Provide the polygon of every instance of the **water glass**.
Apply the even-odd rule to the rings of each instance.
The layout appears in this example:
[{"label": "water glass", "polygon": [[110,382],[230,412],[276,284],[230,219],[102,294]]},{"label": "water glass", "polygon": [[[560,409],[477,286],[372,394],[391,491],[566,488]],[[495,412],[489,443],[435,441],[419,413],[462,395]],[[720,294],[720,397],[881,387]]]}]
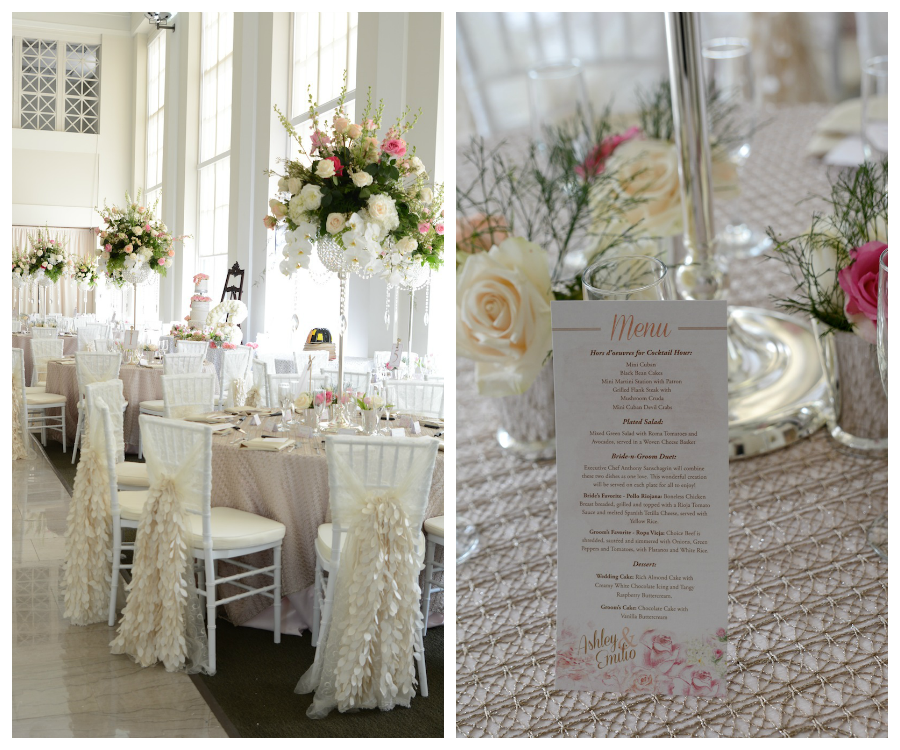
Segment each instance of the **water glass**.
[{"label": "water glass", "polygon": [[314,391],[313,396],[313,404],[316,420],[315,433],[318,434],[319,430],[319,425],[326,413],[328,407],[327,398],[327,392],[325,388],[319,388]]},{"label": "water glass", "polygon": [[280,432],[290,432],[289,424],[290,416],[290,411],[292,404],[292,400],[290,384],[286,382],[279,383],[278,392],[279,403],[282,409],[281,420],[281,424],[275,429]]},{"label": "water glass", "polygon": [[888,249],[884,249],[880,257],[878,279],[877,318],[877,351],[879,367],[885,394],[888,394]]},{"label": "water glass", "polygon": [[573,116],[582,111],[592,120],[586,86],[581,64],[578,59],[572,59],[550,63],[528,71],[528,92],[530,119],[533,138],[539,143],[543,143],[545,129],[560,121]]},{"label": "water glass", "polygon": [[862,137],[864,154],[867,161],[875,161],[887,156],[888,152],[888,56],[884,55],[868,59],[863,67],[862,80]]},{"label": "water glass", "polygon": [[705,77],[709,95],[707,103],[711,140],[727,151],[729,159],[737,165],[744,165],[751,152],[751,137],[756,125],[757,114],[751,53],[753,48],[747,39],[729,37],[709,40],[703,44],[702,49]]},{"label": "water glass", "polygon": [[667,267],[661,260],[648,256],[624,256],[597,261],[585,270],[582,278],[583,296],[584,300],[610,300],[614,301],[635,300],[673,300],[677,299],[672,280]]}]

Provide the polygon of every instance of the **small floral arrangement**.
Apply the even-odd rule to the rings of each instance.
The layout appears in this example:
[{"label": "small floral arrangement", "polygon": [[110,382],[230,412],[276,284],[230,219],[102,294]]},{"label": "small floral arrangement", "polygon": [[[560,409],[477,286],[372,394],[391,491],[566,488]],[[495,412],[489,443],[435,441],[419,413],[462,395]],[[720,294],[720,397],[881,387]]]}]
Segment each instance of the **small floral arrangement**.
[{"label": "small floral arrangement", "polygon": [[39,229],[36,234],[29,234],[28,238],[31,248],[27,255],[28,275],[38,277],[42,275],[56,284],[69,268],[70,262],[63,241],[50,237],[49,230],[46,226],[43,230]]},{"label": "small floral arrangement", "polygon": [[196,286],[200,281],[209,279],[209,276],[203,273],[196,273],[193,278],[193,282]]},{"label": "small floral arrangement", "polygon": [[99,279],[98,268],[98,263],[96,258],[90,259],[80,259],[75,262],[73,268],[73,279],[84,288],[89,289],[93,289]]},{"label": "small floral arrangement", "polygon": [[[236,349],[238,345],[227,341],[223,341],[220,345],[222,349],[227,350],[231,350]],[[215,341],[212,345],[212,348],[216,348],[216,344]]]},{"label": "small floral arrangement", "polygon": [[154,352],[158,351],[158,345],[150,343],[142,344],[142,351],[147,352]]},{"label": "small floral arrangement", "polygon": [[311,151],[307,154],[300,138],[286,117],[275,107],[284,128],[299,143],[302,160],[285,162],[285,175],[279,175],[277,197],[270,200],[271,214],[265,217],[265,225],[272,230],[281,223],[287,226],[287,243],[279,269],[288,276],[301,268],[308,268],[315,243],[329,237],[341,251],[343,265],[364,276],[378,275],[394,285],[406,282],[425,265],[437,270],[443,261],[443,186],[428,187],[426,167],[403,137],[415,126],[418,115],[408,122],[409,108],[380,139],[383,101],[373,113],[370,97],[359,124],[350,122],[345,109],[346,76],[331,125],[319,125],[317,105],[310,95],[310,109],[313,135]]},{"label": "small floral arrangement", "polygon": [[314,403],[318,405],[322,404],[323,402],[327,405],[333,405],[337,403],[336,391],[333,386],[326,386],[323,390],[317,391],[314,397]]},{"label": "small floral arrangement", "polygon": [[122,272],[145,262],[151,270],[163,276],[173,264],[175,252],[172,246],[176,242],[184,240],[187,236],[173,237],[168,231],[164,223],[154,218],[158,200],[151,209],[140,205],[141,191],[139,191],[134,202],[126,192],[124,207],[105,205],[101,213],[105,227],[93,229],[101,244],[98,257],[100,270],[118,287],[125,283]]},{"label": "small floral arrangement", "polygon": [[303,411],[312,408],[313,404],[313,396],[308,392],[301,392],[296,398],[293,403],[294,409],[298,411]]},{"label": "small floral arrangement", "polygon": [[222,342],[239,343],[243,333],[237,326],[247,318],[248,312],[246,305],[241,300],[226,300],[211,309],[206,320],[207,329],[214,346]]},{"label": "small floral arrangement", "polygon": [[876,343],[878,272],[880,255],[887,247],[888,221],[888,163],[886,158],[878,163],[867,162],[856,168],[842,171],[833,183],[830,198],[831,210],[828,215],[814,214],[810,231],[801,236],[785,239],[777,237],[771,227],[767,232],[774,242],[774,254],[785,261],[795,282],[796,297],[775,300],[784,309],[809,315],[824,325],[827,330],[853,332],[872,345]]},{"label": "small floral arrangement", "polygon": [[357,405],[361,410],[366,411],[376,410],[384,407],[385,403],[384,399],[379,395],[370,396],[366,395],[359,396],[359,394],[356,398]]},{"label": "small floral arrangement", "polygon": [[191,296],[190,301],[193,302],[210,302],[211,298],[210,297],[198,294],[196,294]]},{"label": "small floral arrangement", "polygon": [[254,350],[258,349],[259,345],[258,343],[252,342],[244,345]]},{"label": "small floral arrangement", "polygon": [[30,260],[27,253],[22,252],[18,247],[13,251],[12,260],[12,273],[17,276],[27,278],[30,273]]},{"label": "small floral arrangement", "polygon": [[195,331],[188,326],[183,324],[176,324],[171,327],[170,334],[174,338],[182,340],[190,339],[192,335]]}]

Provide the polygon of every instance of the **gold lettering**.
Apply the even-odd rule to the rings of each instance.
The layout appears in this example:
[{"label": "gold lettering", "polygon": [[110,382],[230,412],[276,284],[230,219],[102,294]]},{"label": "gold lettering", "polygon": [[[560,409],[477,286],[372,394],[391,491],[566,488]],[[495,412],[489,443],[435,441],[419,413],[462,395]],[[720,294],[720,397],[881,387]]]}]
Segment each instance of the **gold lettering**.
[{"label": "gold lettering", "polygon": [[645,322],[635,324],[633,315],[623,316],[615,314],[611,331],[611,340],[616,339],[616,327],[619,326],[618,339],[621,341],[624,335],[626,340],[630,340],[634,337],[667,337],[671,334],[668,329],[668,323],[657,323]]}]

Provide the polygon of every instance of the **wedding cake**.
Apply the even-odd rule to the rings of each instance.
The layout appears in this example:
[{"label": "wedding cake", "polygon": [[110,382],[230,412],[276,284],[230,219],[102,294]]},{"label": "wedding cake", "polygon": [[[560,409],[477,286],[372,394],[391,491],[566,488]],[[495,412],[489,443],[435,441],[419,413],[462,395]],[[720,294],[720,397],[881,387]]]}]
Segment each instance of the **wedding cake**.
[{"label": "wedding cake", "polygon": [[189,324],[191,328],[201,328],[205,327],[210,308],[211,297],[207,296],[208,282],[208,275],[199,273],[193,277],[195,286],[194,293],[191,298]]}]

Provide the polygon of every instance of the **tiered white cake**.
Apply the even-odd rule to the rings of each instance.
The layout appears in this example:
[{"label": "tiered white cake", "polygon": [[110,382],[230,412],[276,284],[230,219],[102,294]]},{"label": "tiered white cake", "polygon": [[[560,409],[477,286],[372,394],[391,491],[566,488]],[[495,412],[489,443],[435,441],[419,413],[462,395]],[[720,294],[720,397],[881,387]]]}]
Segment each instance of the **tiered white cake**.
[{"label": "tiered white cake", "polygon": [[194,295],[191,297],[190,316],[189,324],[191,328],[202,328],[206,325],[206,321],[210,310],[210,299],[207,295],[208,279],[202,273],[194,277],[195,283]]}]

